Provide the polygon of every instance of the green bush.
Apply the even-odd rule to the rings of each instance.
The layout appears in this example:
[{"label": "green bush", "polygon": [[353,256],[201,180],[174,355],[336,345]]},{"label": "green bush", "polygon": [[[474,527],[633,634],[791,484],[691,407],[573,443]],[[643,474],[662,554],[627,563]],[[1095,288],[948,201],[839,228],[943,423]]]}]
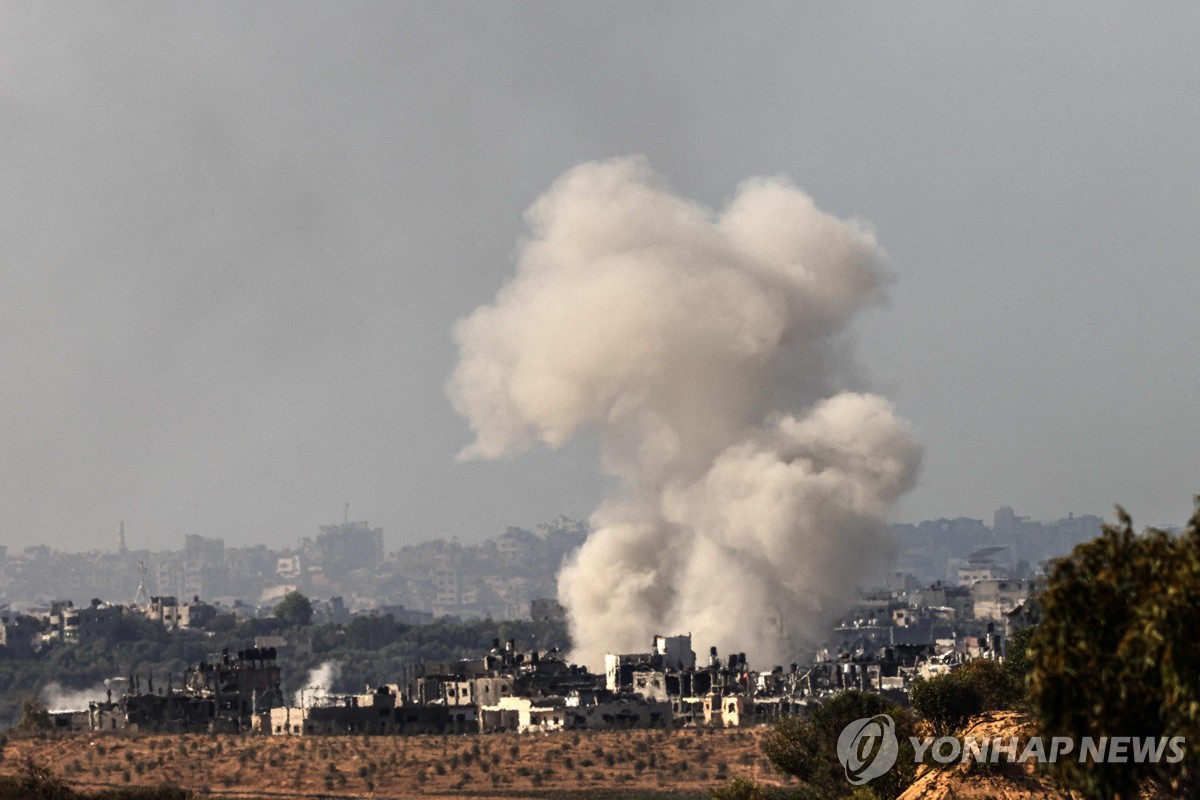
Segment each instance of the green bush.
[{"label": "green bush", "polygon": [[768,800],[769,795],[764,787],[750,779],[742,778],[733,778],[721,786],[710,791],[711,800]]},{"label": "green bush", "polygon": [[938,733],[944,735],[961,727],[969,718],[978,714],[984,709],[983,695],[970,677],[955,671],[949,673],[915,681],[910,690],[910,700],[914,710],[933,725]]},{"label": "green bush", "polygon": [[275,607],[273,615],[281,624],[287,627],[305,626],[311,623],[313,612],[311,602],[305,595],[294,590],[285,595]]},{"label": "green bush", "polygon": [[962,679],[973,685],[979,694],[983,711],[988,711],[1014,708],[1018,700],[1018,688],[1000,663],[996,661],[985,659],[972,659],[954,672]]},{"label": "green bush", "polygon": [[777,771],[796,777],[806,785],[803,795],[815,797],[841,797],[853,790],[835,751],[842,729],[855,720],[886,714],[894,719],[900,751],[894,768],[871,782],[872,791],[885,800],[897,797],[911,783],[915,773],[914,755],[909,738],[914,732],[913,718],[909,712],[877,695],[852,690],[840,693],[812,711],[808,720],[785,718],[778,721],[773,730],[763,741],[763,751]]},{"label": "green bush", "polygon": [[1036,632],[1038,626],[1030,626],[1018,630],[1007,637],[1005,658],[1002,668],[1008,683],[1012,688],[1014,705],[1023,709],[1027,704],[1027,681],[1031,665],[1028,649],[1030,641]]},{"label": "green bush", "polygon": [[41,703],[36,695],[30,695],[23,701],[20,721],[16,727],[20,730],[26,732],[44,732],[52,729],[52,724],[48,710]]},{"label": "green bush", "polygon": [[1023,698],[1024,667],[1019,664],[1025,652],[1019,638],[1016,645],[1020,650],[1017,664],[1011,667],[986,659],[973,659],[950,673],[915,681],[910,690],[910,700],[915,711],[933,725],[939,734],[947,734],[961,727],[972,717],[987,711],[1018,708]]},{"label": "green bush", "polygon": [[[1188,744],[1200,741],[1200,553],[1200,497],[1196,511],[1181,536],[1153,529],[1137,535],[1127,512],[1117,507],[1117,525],[1105,525],[1101,537],[1079,546],[1053,566],[1045,592],[1041,596],[1042,620],[1029,642],[1029,701],[1044,736],[1088,737],[1186,737]],[[1200,755],[1189,747],[1182,763],[1080,763],[1068,758],[1056,767],[1066,781],[1090,798],[1130,797],[1150,780],[1170,787],[1173,796],[1200,795]]]}]

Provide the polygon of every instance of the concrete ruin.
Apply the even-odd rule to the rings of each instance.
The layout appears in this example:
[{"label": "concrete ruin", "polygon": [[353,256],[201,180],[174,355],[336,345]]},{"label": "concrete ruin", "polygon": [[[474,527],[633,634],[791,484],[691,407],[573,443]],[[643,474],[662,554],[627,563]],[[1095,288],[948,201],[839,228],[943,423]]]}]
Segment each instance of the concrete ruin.
[{"label": "concrete ruin", "polygon": [[284,706],[279,672],[274,649],[251,648],[232,654],[226,651],[188,669],[185,673],[182,687],[176,688],[171,680],[156,692],[152,678],[147,679],[144,690],[139,676],[131,676],[127,692],[114,700],[111,690],[105,699],[91,701],[86,710],[51,713],[51,719],[56,729],[101,732],[243,732],[261,729],[273,708]]},{"label": "concrete ruin", "polygon": [[475,732],[477,725],[475,707],[468,705],[428,705],[405,703],[399,685],[392,684],[378,687],[372,691],[359,694],[321,697],[310,704],[299,707],[279,707],[271,709],[269,717],[269,732],[275,735],[326,735],[349,734],[372,735],[407,735],[426,734],[449,735]]}]

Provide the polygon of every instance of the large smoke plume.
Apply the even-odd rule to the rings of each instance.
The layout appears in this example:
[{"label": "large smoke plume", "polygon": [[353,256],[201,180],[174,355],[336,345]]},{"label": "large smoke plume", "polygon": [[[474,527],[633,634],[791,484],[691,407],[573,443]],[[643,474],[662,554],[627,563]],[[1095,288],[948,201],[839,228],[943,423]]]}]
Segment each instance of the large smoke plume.
[{"label": "large smoke plume", "polygon": [[883,520],[888,505],[913,485],[921,450],[884,398],[854,391],[857,374],[844,331],[855,312],[882,297],[882,255],[870,230],[819,211],[808,196],[782,179],[748,179],[719,214],[670,194],[639,158],[580,165],[559,179],[527,213],[531,234],[521,247],[516,275],[490,305],[482,306],[455,327],[461,358],[449,387],[450,398],[476,434],[464,458],[498,458],[539,442],[555,448],[582,428],[599,432],[606,469],[618,476],[621,489],[592,515],[593,534],[559,576],[560,598],[568,610],[576,658],[595,667],[603,653],[646,649],[654,633],[692,632],[698,645],[745,651],[760,662],[783,663],[843,609],[856,583],[891,557]]}]

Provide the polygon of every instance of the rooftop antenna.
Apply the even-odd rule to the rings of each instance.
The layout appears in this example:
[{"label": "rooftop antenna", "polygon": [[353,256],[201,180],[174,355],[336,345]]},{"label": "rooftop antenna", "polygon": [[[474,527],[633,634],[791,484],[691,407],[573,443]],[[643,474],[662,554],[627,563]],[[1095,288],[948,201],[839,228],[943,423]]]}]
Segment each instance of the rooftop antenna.
[{"label": "rooftop antenna", "polygon": [[144,580],[147,569],[145,562],[140,559],[137,563],[137,567],[139,574],[139,582],[133,603],[134,606],[143,606],[147,604],[148,598]]}]

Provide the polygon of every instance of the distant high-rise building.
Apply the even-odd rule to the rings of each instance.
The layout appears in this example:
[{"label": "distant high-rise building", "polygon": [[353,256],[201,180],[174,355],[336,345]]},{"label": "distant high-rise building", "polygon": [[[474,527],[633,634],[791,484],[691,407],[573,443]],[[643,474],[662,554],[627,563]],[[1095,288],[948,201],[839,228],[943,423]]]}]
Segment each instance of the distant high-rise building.
[{"label": "distant high-rise building", "polygon": [[308,541],[314,559],[330,575],[339,576],[351,571],[375,566],[382,561],[384,552],[382,527],[371,528],[367,521],[360,520],[320,526],[320,533],[314,542]]},{"label": "distant high-rise building", "polygon": [[209,538],[189,533],[185,539],[182,565],[182,596],[189,598],[196,597],[212,597],[224,593],[226,572],[224,540],[217,538]]}]

